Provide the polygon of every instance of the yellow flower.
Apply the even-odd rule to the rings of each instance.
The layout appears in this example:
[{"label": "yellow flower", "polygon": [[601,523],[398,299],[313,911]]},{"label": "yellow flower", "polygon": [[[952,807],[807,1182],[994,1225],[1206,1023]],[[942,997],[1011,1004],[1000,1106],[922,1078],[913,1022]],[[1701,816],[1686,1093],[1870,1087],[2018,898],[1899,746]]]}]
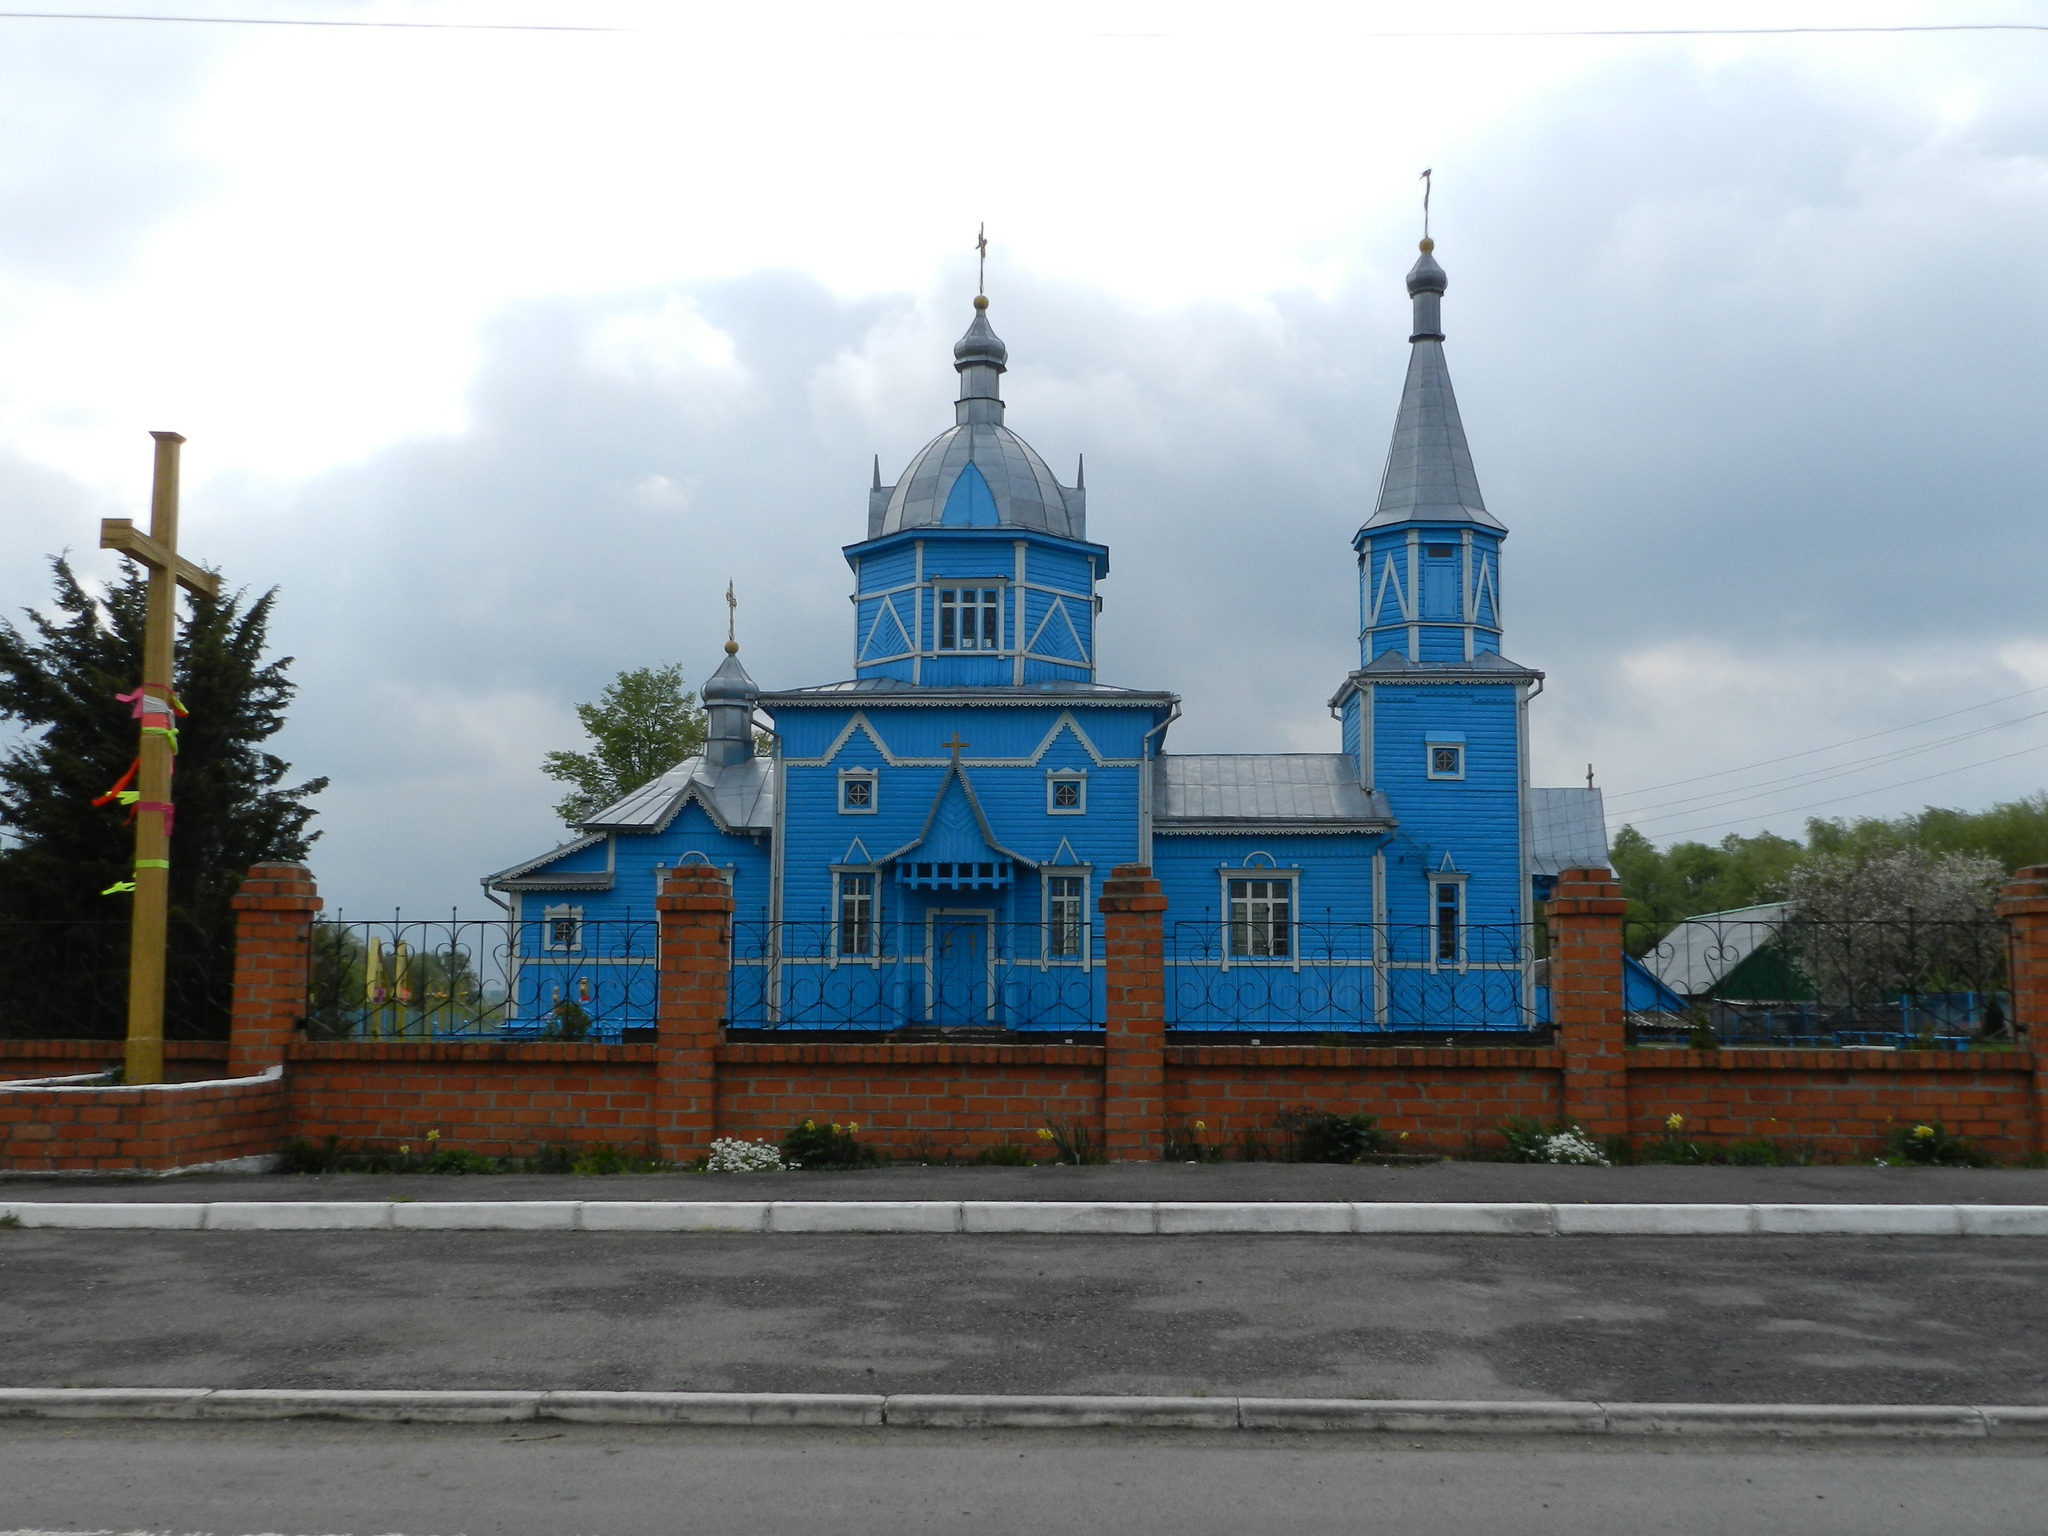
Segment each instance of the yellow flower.
[{"label": "yellow flower", "polygon": [[431,1142],[439,1140],[440,1135],[438,1129],[430,1129],[426,1136],[427,1141]]},{"label": "yellow flower", "polygon": [[1051,1141],[1053,1138],[1053,1134],[1048,1128],[1040,1128],[1037,1133],[1038,1138],[1043,1141]]},{"label": "yellow flower", "polygon": [[841,1128],[839,1124],[834,1122],[831,1127],[832,1133],[836,1135],[841,1132]]},{"label": "yellow flower", "polygon": [[1403,1132],[1399,1134],[1399,1139],[1408,1139],[1409,1133]]},{"label": "yellow flower", "polygon": [[857,1134],[859,1130],[859,1126],[857,1122],[848,1121],[846,1128],[848,1135]]},{"label": "yellow flower", "polygon": [[1198,1131],[1206,1130],[1206,1125],[1204,1121],[1197,1120],[1194,1124],[1194,1129]]},{"label": "yellow flower", "polygon": [[813,1131],[816,1129],[814,1120],[807,1119],[804,1123],[804,1129],[807,1131]]},{"label": "yellow flower", "polygon": [[1916,1139],[1932,1139],[1936,1134],[1933,1126],[1924,1124],[1917,1125],[1913,1133]]},{"label": "yellow flower", "polygon": [[1669,1131],[1676,1132],[1681,1128],[1684,1122],[1682,1114],[1675,1112],[1667,1117],[1666,1124]]},{"label": "yellow flower", "polygon": [[409,1155],[410,1149],[409,1144],[399,1144],[398,1151],[400,1155]]}]

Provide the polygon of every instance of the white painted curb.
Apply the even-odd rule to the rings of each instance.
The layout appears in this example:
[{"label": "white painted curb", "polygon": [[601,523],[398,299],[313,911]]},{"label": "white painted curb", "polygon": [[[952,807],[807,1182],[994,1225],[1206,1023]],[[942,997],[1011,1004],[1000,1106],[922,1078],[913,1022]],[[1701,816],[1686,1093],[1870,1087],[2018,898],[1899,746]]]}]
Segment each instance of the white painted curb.
[{"label": "white painted curb", "polygon": [[858,1428],[1120,1428],[1466,1434],[1919,1439],[2048,1438],[2048,1406],[1729,1404],[1303,1399],[1207,1397],[520,1391],[302,1390],[168,1388],[110,1389],[0,1389],[0,1419],[250,1421],[329,1419],[387,1423],[508,1423],[548,1421],[594,1424]]},{"label": "white painted curb", "polygon": [[34,1228],[250,1231],[604,1231],[808,1234],[1151,1235],[1317,1234],[1559,1236],[1793,1236],[2048,1237],[2048,1206],[1789,1204],[1574,1204],[1397,1202],[649,1201],[395,1201],[359,1202],[0,1202],[0,1215]]}]

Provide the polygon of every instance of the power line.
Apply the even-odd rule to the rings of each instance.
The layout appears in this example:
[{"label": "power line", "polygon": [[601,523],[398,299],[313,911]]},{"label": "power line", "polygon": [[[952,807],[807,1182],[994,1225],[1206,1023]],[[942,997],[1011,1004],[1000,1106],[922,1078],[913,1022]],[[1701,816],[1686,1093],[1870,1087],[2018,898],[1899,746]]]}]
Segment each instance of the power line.
[{"label": "power line", "polygon": [[[1995,33],[2048,33],[2048,24],[1991,22],[1975,23],[1753,27],[1681,27],[1464,30],[1334,30],[1334,35],[1373,40],[1443,40],[1708,37],[1765,37]],[[631,33],[643,28],[568,24],[492,23],[157,14],[0,11],[0,19],[150,23],[350,29],[568,33]],[[943,36],[956,34],[934,30],[873,29],[876,36]],[[1178,35],[1170,32],[1119,33],[1099,32],[1091,35],[1106,38],[1162,38]]]},{"label": "power line", "polygon": [[1665,789],[1748,771],[1835,750],[1940,721],[2048,690],[2048,685],[2041,685],[1984,702],[1826,746],[1763,760],[1752,764],[1644,787],[1634,791],[1621,791],[1613,798],[1624,799]]},{"label": "power line", "polygon": [[[1647,817],[1651,821],[1675,819],[1774,793],[1779,794],[1898,762],[2048,715],[2046,709],[1916,746],[1901,748],[1844,764],[1806,770],[1787,776],[1635,808],[1627,813],[1633,817],[1668,806],[1690,805],[1693,809],[1673,811],[1665,815]],[[1720,800],[1722,804],[1706,805],[1695,802]]]},{"label": "power line", "polygon": [[619,33],[636,29],[592,25],[448,22],[354,19],[288,18],[230,16],[0,11],[0,19],[168,23],[175,24],[358,29],[567,33]]},{"label": "power line", "polygon": [[[1868,789],[1763,814],[1786,815],[1836,804],[1877,793],[1945,777],[2043,750],[2048,744],[2044,743],[1960,767]],[[1754,815],[1737,818],[1720,823],[1703,825],[1662,834],[1666,838],[1676,838],[1737,825],[1760,818]]]}]

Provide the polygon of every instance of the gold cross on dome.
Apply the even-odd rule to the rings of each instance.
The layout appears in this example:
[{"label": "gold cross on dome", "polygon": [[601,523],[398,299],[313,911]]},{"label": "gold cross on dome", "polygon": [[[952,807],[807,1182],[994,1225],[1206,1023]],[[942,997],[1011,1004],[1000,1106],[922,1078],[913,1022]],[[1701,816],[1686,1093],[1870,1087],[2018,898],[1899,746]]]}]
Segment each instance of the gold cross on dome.
[{"label": "gold cross on dome", "polygon": [[951,752],[955,762],[958,762],[960,753],[971,745],[960,738],[956,728],[951,739],[940,744]]}]

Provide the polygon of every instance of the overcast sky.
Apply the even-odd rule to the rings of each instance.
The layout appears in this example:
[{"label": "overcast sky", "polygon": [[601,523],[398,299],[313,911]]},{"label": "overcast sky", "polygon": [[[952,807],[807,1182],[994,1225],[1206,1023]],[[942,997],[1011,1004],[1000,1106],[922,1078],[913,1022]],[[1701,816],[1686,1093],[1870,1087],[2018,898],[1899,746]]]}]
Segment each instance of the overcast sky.
[{"label": "overcast sky", "polygon": [[771,688],[848,676],[853,640],[841,546],[862,536],[871,454],[889,479],[951,416],[950,344],[970,318],[975,227],[989,224],[991,319],[1010,347],[1009,420],[1063,476],[1087,454],[1091,536],[1111,546],[1100,675],[1185,696],[1178,750],[1334,750],[1325,702],[1356,659],[1352,534],[1372,504],[1404,369],[1420,168],[1433,166],[1450,360],[1487,503],[1508,525],[1505,651],[1550,675],[1533,717],[1538,782],[1580,783],[1591,762],[1615,812],[1662,840],[2020,796],[2048,782],[2047,553],[2048,297],[2048,33],[1733,38],[1373,38],[1374,29],[2048,21],[2048,3],[1456,4],[690,5],[603,0],[337,5],[222,0],[206,10],[265,17],[612,24],[620,33],[430,31],[0,20],[0,595],[9,612],[46,599],[50,552],[104,574],[95,519],[146,513],[150,428],[188,435],[184,549],[248,589],[281,588],[275,637],[302,688],[283,747],[301,775],[329,774],[314,862],[332,908],[480,911],[476,880],[559,839],[541,754],[579,743],[572,710],[622,668],[673,660],[709,674],[735,580],[746,664]]}]

